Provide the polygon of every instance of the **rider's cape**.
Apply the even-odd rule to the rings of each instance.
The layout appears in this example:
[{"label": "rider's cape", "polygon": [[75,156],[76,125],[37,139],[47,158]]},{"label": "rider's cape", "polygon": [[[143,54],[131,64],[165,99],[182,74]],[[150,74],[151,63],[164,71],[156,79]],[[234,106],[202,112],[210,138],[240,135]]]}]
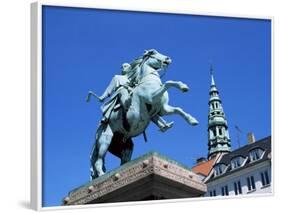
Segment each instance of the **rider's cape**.
[{"label": "rider's cape", "polygon": [[112,111],[117,109],[121,107],[121,103],[120,105],[118,98],[119,100],[119,95],[118,97],[119,91],[122,87],[122,86],[118,88],[115,93],[111,96],[110,100],[105,103],[101,106],[101,109],[103,114],[106,118],[110,118],[109,117]]}]

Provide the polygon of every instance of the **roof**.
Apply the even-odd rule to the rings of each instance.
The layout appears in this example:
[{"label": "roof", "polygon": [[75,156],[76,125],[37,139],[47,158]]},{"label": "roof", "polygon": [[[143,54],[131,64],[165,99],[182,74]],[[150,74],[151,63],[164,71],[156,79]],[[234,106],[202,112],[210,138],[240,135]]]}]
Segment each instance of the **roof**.
[{"label": "roof", "polygon": [[267,158],[267,156],[271,151],[271,136],[269,136],[253,143],[249,144],[246,145],[229,153],[224,155],[218,163],[223,163],[227,165],[229,164],[231,160],[235,157],[241,156],[245,158],[248,156],[249,151],[250,151],[256,148],[260,148],[266,151],[263,157],[263,158]]},{"label": "roof", "polygon": [[234,170],[231,169],[231,167],[228,167],[227,171],[221,175],[214,177],[211,176],[207,181],[207,182],[224,177],[228,175],[241,170],[265,161],[270,159],[269,154],[270,156],[271,150],[271,136],[267,136],[269,137],[264,138],[253,143],[249,144],[246,145],[227,154],[224,154],[221,158],[216,164],[221,164],[230,165],[232,159],[236,157],[241,156],[245,158],[248,157],[250,151],[254,149],[259,148],[263,149],[265,152],[261,159],[257,161],[251,163],[249,159],[247,159],[247,160],[243,166]]},{"label": "roof", "polygon": [[202,163],[200,163],[192,168],[192,171],[198,174],[200,174],[206,176],[208,175],[216,161],[216,158],[212,158],[212,159]]}]

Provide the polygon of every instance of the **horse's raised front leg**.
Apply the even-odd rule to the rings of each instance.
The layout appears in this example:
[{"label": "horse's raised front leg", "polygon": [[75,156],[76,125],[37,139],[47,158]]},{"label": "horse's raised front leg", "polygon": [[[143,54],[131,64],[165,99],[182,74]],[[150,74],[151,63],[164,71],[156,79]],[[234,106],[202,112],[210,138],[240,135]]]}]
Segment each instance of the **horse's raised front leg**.
[{"label": "horse's raised front leg", "polygon": [[91,160],[92,168],[91,167],[92,173],[92,178],[98,177],[104,174],[104,158],[112,139],[113,135],[113,133],[109,125],[107,125],[101,130],[99,127],[98,131],[102,131],[97,133],[98,137],[96,139],[96,143],[94,146],[91,156]]},{"label": "horse's raised front leg", "polygon": [[161,99],[163,95],[169,88],[174,87],[182,91],[182,92],[186,92],[190,89],[189,88],[187,85],[180,81],[173,81],[169,80],[171,81],[166,81],[159,89],[152,94],[152,103],[154,103]]},{"label": "horse's raised front leg", "polygon": [[186,92],[190,89],[189,88],[187,85],[180,81],[176,81],[168,80],[170,81],[166,81],[164,84],[165,87],[167,87],[167,89],[171,87],[174,87],[182,91],[182,92]]},{"label": "horse's raised front leg", "polygon": [[193,125],[193,126],[198,124],[199,122],[193,117],[189,114],[187,113],[179,107],[174,107],[167,104],[164,104],[160,112],[160,115],[167,115],[174,114],[178,114],[184,118],[189,124]]}]

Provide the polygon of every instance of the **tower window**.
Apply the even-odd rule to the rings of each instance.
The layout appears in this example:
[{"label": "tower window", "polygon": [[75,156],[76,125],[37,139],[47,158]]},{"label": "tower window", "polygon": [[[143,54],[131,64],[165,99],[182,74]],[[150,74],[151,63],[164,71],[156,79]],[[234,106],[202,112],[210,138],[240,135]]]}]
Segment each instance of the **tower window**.
[{"label": "tower window", "polygon": [[216,137],[217,136],[216,131],[215,129],[211,130],[213,131],[213,135]]},{"label": "tower window", "polygon": [[219,135],[222,135],[222,130],[223,129],[219,128]]}]

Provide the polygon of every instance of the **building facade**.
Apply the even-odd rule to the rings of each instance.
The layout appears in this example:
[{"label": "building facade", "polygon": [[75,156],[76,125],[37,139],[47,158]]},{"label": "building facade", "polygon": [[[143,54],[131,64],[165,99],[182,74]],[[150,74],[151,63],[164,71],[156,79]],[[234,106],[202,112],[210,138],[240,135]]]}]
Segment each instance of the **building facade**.
[{"label": "building facade", "polygon": [[271,137],[267,137],[256,142],[253,142],[233,151],[233,152],[221,156],[217,163],[213,167],[209,174],[204,180],[207,185],[207,192],[204,196],[232,196],[252,194],[271,193],[272,191],[272,187],[271,183],[272,177],[271,168]]},{"label": "building facade", "polygon": [[203,182],[207,184],[207,190],[206,197],[221,196],[233,196],[251,194],[272,193],[272,183],[271,154],[271,136],[267,137],[256,142],[253,134],[248,134],[248,144],[238,149],[231,151],[231,141],[228,130],[228,126],[225,114],[222,106],[222,102],[219,96],[219,92],[216,86],[214,79],[212,67],[211,68],[211,81],[209,105],[208,124],[208,153],[207,158],[198,158],[197,165],[191,169],[200,176]]}]

